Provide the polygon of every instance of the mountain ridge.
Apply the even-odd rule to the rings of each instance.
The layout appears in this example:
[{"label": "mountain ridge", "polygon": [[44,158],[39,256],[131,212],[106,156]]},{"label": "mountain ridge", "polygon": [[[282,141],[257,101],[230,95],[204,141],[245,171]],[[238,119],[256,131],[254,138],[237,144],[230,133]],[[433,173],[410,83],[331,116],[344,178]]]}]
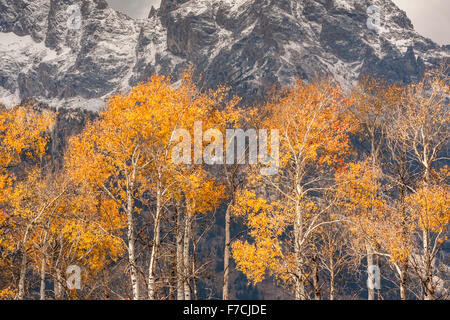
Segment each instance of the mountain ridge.
[{"label": "mountain ridge", "polygon": [[[361,1],[351,0],[263,0],[163,0],[159,9],[152,9],[147,19],[133,19],[110,8],[104,0],[61,1],[57,0],[0,0],[0,102],[10,105],[31,97],[53,106],[99,110],[107,97],[119,91],[125,91],[156,73],[169,76],[176,82],[184,69],[192,64],[203,88],[213,88],[219,85],[228,85],[248,103],[262,97],[271,85],[286,87],[299,77],[308,81],[320,77],[331,76],[344,86],[350,86],[363,74],[372,74],[395,82],[408,83],[420,79],[426,67],[436,66],[440,60],[450,58],[449,46],[440,46],[415,32],[410,19],[390,0]],[[374,5],[382,9],[382,24],[377,31],[367,28],[368,8]],[[81,29],[69,30],[67,22],[70,17],[67,10],[70,5],[79,5],[81,17]]]}]

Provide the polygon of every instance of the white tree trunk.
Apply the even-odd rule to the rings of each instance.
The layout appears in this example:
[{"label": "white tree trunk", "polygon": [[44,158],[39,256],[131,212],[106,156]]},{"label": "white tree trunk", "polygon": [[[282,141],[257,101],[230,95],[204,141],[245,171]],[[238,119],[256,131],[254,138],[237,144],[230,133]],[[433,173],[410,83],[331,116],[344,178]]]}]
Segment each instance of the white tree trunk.
[{"label": "white tree trunk", "polygon": [[28,225],[24,234],[22,242],[20,246],[22,255],[21,259],[20,276],[19,274],[18,292],[16,298],[18,300],[23,300],[24,296],[25,286],[25,281],[27,265],[27,259],[26,244],[28,240],[29,228],[30,230],[31,225]]},{"label": "white tree trunk", "polygon": [[[366,244],[367,258],[367,270],[369,270],[369,267],[374,265],[374,261],[373,257],[372,250],[368,244]],[[369,287],[368,285],[368,300],[375,300],[375,291],[373,287]]]},{"label": "white tree trunk", "polygon": [[190,270],[191,270],[189,250],[190,246],[191,232],[191,222],[192,216],[189,211],[185,220],[184,240],[183,247],[184,269],[184,300],[191,300],[190,275]]},{"label": "white tree trunk", "polygon": [[25,280],[26,274],[27,262],[26,251],[24,247],[22,250],[21,266],[20,269],[19,282],[18,287],[17,300],[23,300],[24,296],[25,286]]},{"label": "white tree trunk", "polygon": [[408,265],[404,264],[400,267],[402,268],[400,272],[400,294],[401,300],[407,300],[407,291],[406,293],[407,280]]},{"label": "white tree trunk", "polygon": [[295,300],[306,300],[307,298],[304,281],[303,274],[303,268],[304,264],[301,247],[301,243],[303,235],[303,217],[302,212],[299,199],[296,204],[296,220],[294,226],[294,239],[295,243],[294,245],[294,249],[296,260],[296,271],[295,294]]},{"label": "white tree trunk", "polygon": [[162,201],[161,186],[158,181],[157,190],[157,198],[155,218],[154,225],[154,236],[151,253],[149,266],[148,281],[148,296],[149,300],[155,300],[156,296],[156,277],[155,273],[156,261],[158,253],[160,242],[160,224],[162,209]]},{"label": "white tree trunk", "polygon": [[231,219],[230,214],[231,202],[227,209],[225,215],[225,235],[224,258],[224,265],[223,288],[223,300],[229,300],[229,275],[230,267],[229,263],[230,259],[230,221]]},{"label": "white tree trunk", "polygon": [[63,247],[63,237],[61,234],[59,241],[60,248],[59,249],[58,256],[57,260],[55,264],[55,276],[53,280],[54,284],[54,290],[55,300],[58,300],[62,298],[62,283],[61,268],[60,266],[62,257]]},{"label": "white tree trunk", "polygon": [[330,300],[334,300],[335,298],[335,275],[333,270],[330,275]]},{"label": "white tree trunk", "polygon": [[61,269],[57,264],[55,272],[56,273],[54,281],[54,288],[55,300],[60,300],[62,297],[62,280]]},{"label": "white tree trunk", "polygon": [[424,295],[424,300],[435,300],[434,293],[433,277],[432,268],[432,262],[430,248],[430,240],[428,232],[425,229],[423,232],[423,269],[424,273],[423,277]]},{"label": "white tree trunk", "polygon": [[40,300],[44,300],[46,299],[45,294],[45,280],[46,270],[46,266],[45,253],[42,258],[40,272]]},{"label": "white tree trunk", "polygon": [[176,270],[177,276],[176,274],[177,280],[177,300],[184,300],[184,270],[183,247],[183,239],[182,214],[181,210],[178,210],[177,217],[176,240]]},{"label": "white tree trunk", "polygon": [[127,235],[128,241],[128,254],[130,269],[130,278],[132,290],[132,296],[133,300],[139,300],[140,295],[139,288],[139,284],[137,270],[135,255],[135,248],[134,225],[134,221],[132,214],[128,212],[128,231]]},{"label": "white tree trunk", "polygon": [[49,232],[45,231],[44,242],[41,259],[40,279],[40,300],[44,300],[46,299],[45,294],[45,286],[46,266],[47,246],[47,237],[48,233]]},{"label": "white tree trunk", "polygon": [[133,205],[133,201],[131,191],[130,185],[127,191],[127,210],[128,228],[127,232],[128,248],[128,255],[130,270],[130,277],[132,292],[132,296],[133,300],[140,300],[140,288],[137,270],[135,255],[135,241],[134,228]]}]

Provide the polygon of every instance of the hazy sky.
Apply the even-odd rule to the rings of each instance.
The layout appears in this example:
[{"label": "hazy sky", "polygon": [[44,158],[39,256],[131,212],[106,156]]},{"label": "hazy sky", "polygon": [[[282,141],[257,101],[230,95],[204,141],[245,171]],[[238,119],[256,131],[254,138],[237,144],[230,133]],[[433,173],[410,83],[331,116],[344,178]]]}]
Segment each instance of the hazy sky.
[{"label": "hazy sky", "polygon": [[107,0],[111,7],[126,13],[130,16],[134,18],[143,18],[147,17],[150,11],[151,6],[159,7],[161,0],[125,0],[127,1],[121,0]]},{"label": "hazy sky", "polygon": [[394,0],[398,7],[405,11],[412,22],[416,30],[422,35],[430,38],[440,44],[450,44],[450,0]]},{"label": "hazy sky", "polygon": [[[417,31],[424,36],[428,37],[440,44],[450,44],[450,0],[393,0],[401,9],[407,12],[407,14],[412,21]],[[107,0],[112,7],[126,13],[132,17],[141,18],[148,16],[151,5],[158,7],[161,0]]]}]

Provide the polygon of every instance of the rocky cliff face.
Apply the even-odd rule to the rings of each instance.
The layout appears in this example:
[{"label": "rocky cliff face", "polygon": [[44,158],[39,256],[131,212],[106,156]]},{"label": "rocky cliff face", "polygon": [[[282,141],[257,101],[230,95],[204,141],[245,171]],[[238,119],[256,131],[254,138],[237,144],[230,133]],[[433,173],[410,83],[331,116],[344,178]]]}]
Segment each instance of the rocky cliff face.
[{"label": "rocky cliff face", "polygon": [[[0,102],[7,104],[17,103],[26,98],[34,98],[55,107],[78,107],[97,110],[103,106],[105,98],[118,91],[124,91],[155,73],[168,75],[177,80],[181,70],[192,64],[206,89],[221,84],[231,85],[248,102],[262,95],[262,91],[275,84],[282,86],[289,85],[297,76],[309,80],[324,76],[332,76],[345,86],[349,85],[365,72],[400,82],[414,81],[421,77],[426,66],[436,65],[441,59],[450,57],[449,47],[440,46],[416,33],[408,17],[389,0],[163,0],[158,10],[152,9],[147,20],[134,20],[108,7],[105,0],[0,0]],[[367,27],[368,9],[373,4],[382,9],[380,27],[376,30]],[[66,10],[72,5],[79,5],[82,26],[78,29],[67,26],[72,14]]]}]

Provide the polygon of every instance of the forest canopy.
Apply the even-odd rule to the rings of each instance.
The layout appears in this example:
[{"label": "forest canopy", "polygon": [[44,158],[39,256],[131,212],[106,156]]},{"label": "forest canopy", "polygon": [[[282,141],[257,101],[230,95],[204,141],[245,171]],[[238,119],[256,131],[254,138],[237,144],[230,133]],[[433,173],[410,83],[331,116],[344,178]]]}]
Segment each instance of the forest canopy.
[{"label": "forest canopy", "polygon": [[[449,299],[449,271],[448,226],[450,221],[449,194],[449,78],[443,69],[429,71],[421,82],[400,86],[370,77],[363,78],[350,90],[345,90],[329,79],[310,83],[298,81],[289,88],[271,93],[262,105],[244,107],[228,87],[201,91],[188,70],[177,87],[166,77],[157,75],[126,92],[111,96],[97,118],[88,122],[82,132],[71,137],[59,166],[49,156],[57,112],[37,110],[31,103],[0,111],[0,299],[160,299],[169,300],[253,298],[251,288],[271,288],[281,297],[303,300],[316,299]],[[210,153],[225,149],[233,143],[234,137],[228,138],[227,129],[262,129],[278,133],[278,174],[261,175],[262,162],[250,163],[239,161],[217,165],[194,161],[174,164],[172,156],[177,144],[172,133],[181,128],[194,138],[196,122],[204,129],[221,133],[221,142],[205,134],[189,153],[196,159],[196,152]],[[381,284],[367,285],[375,268],[381,276]],[[223,149],[209,148],[212,142],[221,144]],[[79,281],[72,282],[78,271]],[[252,151],[247,147],[244,157]]]}]

